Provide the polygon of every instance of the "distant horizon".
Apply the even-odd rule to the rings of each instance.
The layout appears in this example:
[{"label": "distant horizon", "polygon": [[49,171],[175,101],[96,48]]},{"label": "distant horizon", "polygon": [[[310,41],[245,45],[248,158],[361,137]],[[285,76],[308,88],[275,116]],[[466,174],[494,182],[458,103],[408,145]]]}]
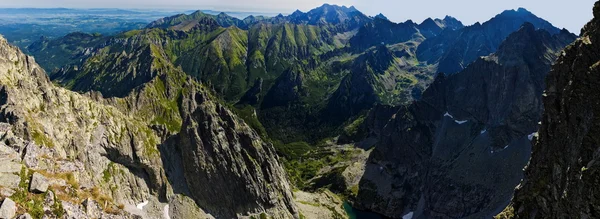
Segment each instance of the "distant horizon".
[{"label": "distant horizon", "polygon": [[[419,13],[419,8],[423,8],[424,2],[430,3],[436,0],[425,0],[420,3],[389,2],[393,0],[373,0],[369,2],[362,0],[335,0],[324,2],[317,0],[309,0],[305,2],[298,2],[302,0],[291,0],[285,3],[267,4],[276,0],[257,0],[254,5],[249,5],[245,2],[237,2],[241,0],[207,0],[203,5],[184,3],[192,0],[172,0],[172,4],[163,6],[161,0],[147,0],[149,4],[138,4],[134,2],[142,0],[130,0],[123,4],[117,0],[105,0],[103,3],[71,0],[59,0],[51,2],[46,2],[42,0],[24,0],[19,2],[0,2],[0,9],[77,9],[81,10],[102,9],[169,12],[185,13],[198,10],[231,13],[274,16],[278,14],[288,15],[297,10],[304,12],[327,4],[350,7],[354,7],[366,15],[373,17],[380,13],[386,16],[392,22],[399,23],[411,20],[416,23],[420,23],[428,18],[438,18],[442,19],[446,16],[454,17],[468,26],[478,22],[483,23],[498,14],[506,10],[516,10],[520,8],[525,8],[537,16],[548,21],[558,28],[564,28],[578,35],[583,26],[593,17],[592,8],[595,0],[582,0],[572,3],[532,0],[525,1],[513,0],[506,0],[501,3],[486,2],[484,7],[477,7],[481,2],[469,0],[459,0],[455,3],[443,2],[434,2],[439,6],[426,8],[425,13]],[[470,8],[477,8],[478,10],[467,9],[469,13],[461,12],[461,3],[469,2]],[[389,3],[390,7],[378,7],[382,4]],[[450,5],[447,7],[438,7],[444,5]],[[261,5],[270,7],[256,7]],[[409,7],[403,7],[406,3]],[[118,7],[114,4],[118,2]]]}]

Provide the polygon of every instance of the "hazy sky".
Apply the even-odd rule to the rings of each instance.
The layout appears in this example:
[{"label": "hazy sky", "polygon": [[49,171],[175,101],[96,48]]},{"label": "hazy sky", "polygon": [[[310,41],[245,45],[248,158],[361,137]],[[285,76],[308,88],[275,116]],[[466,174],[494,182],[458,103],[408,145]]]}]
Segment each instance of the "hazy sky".
[{"label": "hazy sky", "polygon": [[566,28],[572,32],[579,33],[580,28],[592,18],[592,8],[595,0],[459,0],[0,0],[0,7],[61,7],[94,8],[100,7],[109,8],[160,8],[193,10],[198,9],[208,9],[220,11],[241,11],[290,13],[297,9],[305,11],[326,3],[350,6],[353,5],[366,14],[372,16],[383,12],[391,21],[399,22],[411,19],[416,22],[420,22],[428,17],[443,17],[447,15],[454,16],[468,25],[478,21],[484,21],[506,9],[515,9],[519,7],[523,7],[561,28]]}]

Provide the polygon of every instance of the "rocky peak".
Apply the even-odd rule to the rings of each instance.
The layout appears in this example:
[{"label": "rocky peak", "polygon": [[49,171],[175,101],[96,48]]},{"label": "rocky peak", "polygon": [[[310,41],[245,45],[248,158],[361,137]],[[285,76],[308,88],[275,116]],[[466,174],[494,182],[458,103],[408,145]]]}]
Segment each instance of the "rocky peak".
[{"label": "rocky peak", "polygon": [[181,110],[183,121],[182,131],[177,138],[176,146],[182,151],[183,171],[192,195],[198,204],[206,210],[219,217],[228,218],[236,217],[239,213],[259,214],[264,211],[273,218],[285,218],[298,217],[288,180],[272,145],[262,141],[256,132],[223,106],[210,101],[208,96],[191,86],[189,95],[183,97]]},{"label": "rocky peak", "polygon": [[443,20],[442,21],[446,27],[447,28],[449,28],[453,30],[459,29],[464,27],[464,26],[461,21],[451,16],[445,16]]},{"label": "rocky peak", "polygon": [[597,137],[600,132],[598,128],[600,109],[600,95],[598,91],[600,70],[598,66],[600,60],[596,52],[600,50],[600,2],[596,2],[594,6],[594,18],[583,28],[582,37],[564,50],[548,75],[546,80],[547,84],[544,99],[544,113],[541,120],[541,126],[536,143],[533,147],[533,152],[528,165],[525,170],[525,178],[517,188],[511,204],[496,218],[596,218],[600,217],[598,212],[599,194],[596,190],[599,176],[597,161],[600,142]]},{"label": "rocky peak", "polygon": [[188,215],[180,218],[211,218],[202,209],[216,216],[228,218],[267,215],[274,218],[292,218],[298,216],[287,177],[272,146],[264,141],[246,124],[223,106],[214,101],[203,86],[175,68],[164,74],[159,74],[134,89],[123,98],[104,98],[98,93],[79,94],[53,85],[34,59],[26,55],[0,37],[0,165],[2,170],[9,168],[9,172],[0,172],[0,197],[22,197],[15,200],[19,212],[32,211],[34,206],[44,206],[44,194],[37,194],[51,188],[59,199],[49,203],[61,203],[47,206],[46,216],[53,217],[63,213],[70,218],[158,218],[164,215]]},{"label": "rocky peak", "polygon": [[445,31],[434,37],[427,38],[424,42],[420,44],[417,50],[417,57],[429,63],[439,63],[437,72],[442,72],[448,74],[452,74],[458,72],[480,57],[488,55],[495,52],[503,41],[512,33],[520,29],[523,24],[527,22],[531,23],[537,29],[543,29],[547,31],[552,35],[560,33],[560,29],[555,27],[547,21],[542,19],[527,11],[522,10],[518,11],[513,10],[505,11],[491,19],[481,24],[476,22],[474,25],[452,31]]},{"label": "rocky peak", "polygon": [[430,18],[425,19],[422,23],[418,25],[418,27],[421,33],[426,37],[431,37],[435,36],[440,33],[443,29],[444,28],[444,24],[439,22],[437,22]]},{"label": "rocky peak", "polygon": [[[497,53],[485,58],[480,58],[460,72],[452,75],[438,74],[435,80],[423,94],[422,99],[396,111],[385,126],[375,124],[373,133],[380,133],[378,142],[367,163],[365,174],[362,179],[358,196],[359,206],[397,218],[410,214],[418,218],[485,218],[493,215],[508,202],[515,186],[521,181],[523,167],[526,163],[531,145],[528,138],[537,128],[537,123],[542,111],[541,102],[544,75],[550,70],[551,60],[567,43],[543,30],[537,31],[527,24],[507,38]],[[366,118],[367,121],[378,120],[382,118]]]},{"label": "rocky peak", "polygon": [[382,19],[387,20],[389,20],[386,16],[381,13],[377,14],[374,18]]}]

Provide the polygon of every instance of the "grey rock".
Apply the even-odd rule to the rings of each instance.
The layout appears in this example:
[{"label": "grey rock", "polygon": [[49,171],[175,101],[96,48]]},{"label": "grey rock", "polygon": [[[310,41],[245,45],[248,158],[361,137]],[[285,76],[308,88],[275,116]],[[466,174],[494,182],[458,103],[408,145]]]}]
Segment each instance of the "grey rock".
[{"label": "grey rock", "polygon": [[41,193],[43,193],[47,191],[49,185],[48,183],[48,179],[44,176],[36,172],[36,173],[33,174],[30,184],[29,189],[30,192]]},{"label": "grey rock", "polygon": [[31,215],[27,213],[20,215],[16,218],[19,219],[33,219]]},{"label": "grey rock", "polygon": [[26,145],[25,150],[25,155],[23,159],[24,164],[29,168],[35,169],[36,168],[37,168],[39,161],[38,162],[39,152],[39,146],[31,142],[30,142]]},{"label": "grey rock", "polygon": [[183,131],[179,134],[177,146],[181,147],[184,173],[193,198],[201,206],[216,217],[231,218],[241,214],[267,211],[270,216],[277,218],[285,218],[298,217],[298,212],[293,201],[289,183],[283,167],[279,164],[277,155],[272,145],[261,140],[257,133],[223,106],[210,100],[209,97],[192,85],[190,95],[183,98],[182,110],[184,114]]},{"label": "grey rock", "polygon": [[0,162],[0,173],[19,173],[21,169],[21,165],[20,163],[10,162]]},{"label": "grey rock", "polygon": [[12,189],[3,187],[0,187],[0,200],[3,200],[4,198],[12,196],[16,191]]},{"label": "grey rock", "polygon": [[0,205],[0,218],[5,219],[10,219],[14,218],[17,209],[16,204],[14,201],[9,198],[6,198],[2,203],[2,205]]},{"label": "grey rock", "polygon": [[12,173],[0,173],[0,187],[4,187],[14,189],[18,188],[19,183],[21,180],[20,176],[17,175]]},{"label": "grey rock", "polygon": [[96,201],[91,199],[92,198],[88,198],[81,204],[84,206],[87,216],[91,218],[100,218],[102,214],[102,210],[99,205]]},{"label": "grey rock", "polygon": [[44,205],[47,206],[51,206],[55,204],[55,196],[54,192],[50,191],[49,190],[46,194],[44,201]]},{"label": "grey rock", "polygon": [[75,204],[65,201],[61,201],[61,203],[63,207],[65,213],[64,218],[69,219],[86,219],[91,217],[88,217],[83,209],[79,205]]}]

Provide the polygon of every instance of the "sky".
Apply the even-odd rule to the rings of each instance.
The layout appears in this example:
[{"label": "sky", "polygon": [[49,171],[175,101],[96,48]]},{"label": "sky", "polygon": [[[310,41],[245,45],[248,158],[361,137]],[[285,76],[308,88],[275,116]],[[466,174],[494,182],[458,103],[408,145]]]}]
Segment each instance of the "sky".
[{"label": "sky", "polygon": [[447,15],[455,17],[467,25],[477,22],[483,22],[506,9],[515,9],[522,7],[547,20],[559,28],[566,28],[570,31],[578,34],[580,30],[592,17],[592,10],[595,0],[502,0],[498,1],[482,0],[355,0],[100,0],[0,0],[0,7],[55,7],[78,8],[129,8],[162,9],[203,10],[281,13],[288,14],[297,9],[307,11],[325,3],[350,6],[352,5],[364,13],[371,16],[382,13],[391,20],[395,22],[403,22],[410,19],[416,22],[420,22],[429,17],[442,18]]}]

